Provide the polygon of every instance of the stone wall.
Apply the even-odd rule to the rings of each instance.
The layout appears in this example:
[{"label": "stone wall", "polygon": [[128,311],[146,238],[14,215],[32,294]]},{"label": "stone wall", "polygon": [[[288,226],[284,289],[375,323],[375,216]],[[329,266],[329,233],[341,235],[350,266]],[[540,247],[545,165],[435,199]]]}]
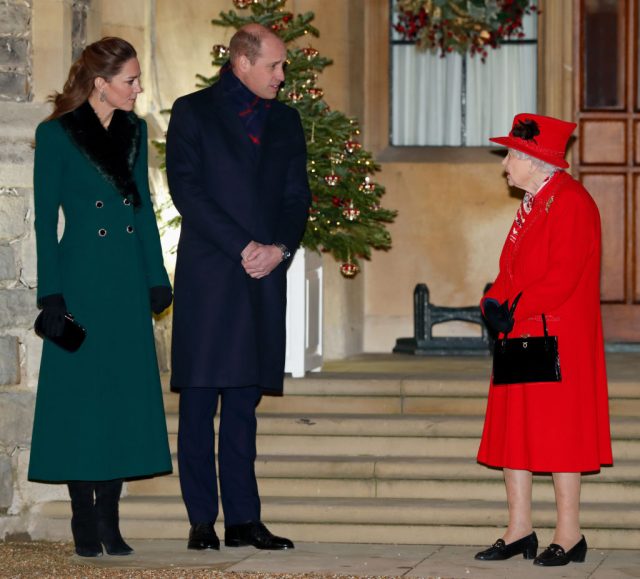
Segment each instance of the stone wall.
[{"label": "stone wall", "polygon": [[33,199],[32,184],[33,162],[33,138],[36,125],[49,113],[47,105],[33,103],[32,44],[32,0],[3,0],[0,4],[0,40],[3,49],[0,53],[0,539],[29,532],[29,505],[62,494],[60,489],[26,482],[37,377],[42,344],[32,329],[36,314],[36,255],[33,228]]},{"label": "stone wall", "polygon": [[31,328],[36,315],[36,275],[35,242],[33,230],[33,200],[32,187],[33,153],[32,143],[35,126],[47,114],[48,108],[41,104],[10,102],[0,102],[0,538],[8,534],[21,533],[27,530],[28,506],[51,494],[49,489],[38,490],[37,486],[26,482],[26,469],[28,461],[38,367],[42,344]]},{"label": "stone wall", "polygon": [[0,51],[0,101],[28,101],[31,97],[31,59],[30,55],[31,35],[31,0],[5,0],[0,3],[0,43],[3,47]]}]

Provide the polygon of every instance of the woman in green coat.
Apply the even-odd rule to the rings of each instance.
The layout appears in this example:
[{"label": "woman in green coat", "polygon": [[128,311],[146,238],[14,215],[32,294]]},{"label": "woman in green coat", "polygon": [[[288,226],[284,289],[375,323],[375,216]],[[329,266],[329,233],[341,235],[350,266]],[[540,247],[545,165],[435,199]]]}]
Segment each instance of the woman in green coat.
[{"label": "woman in green coat", "polygon": [[[34,177],[35,219],[38,271],[38,304],[42,309],[44,335],[61,335],[67,310],[86,330],[86,338],[78,350],[70,353],[49,340],[44,341],[37,395],[29,471],[30,481],[67,482],[72,506],[71,526],[77,553],[82,556],[99,556],[103,545],[108,554],[125,555],[133,552],[120,535],[118,508],[123,479],[171,472],[171,463],[150,312],[160,313],[170,305],[173,294],[163,262],[160,241],[148,185],[146,124],[132,112],[140,87],[140,69],[134,48],[120,38],[105,38],[88,46],[71,69],[62,93],[53,96],[54,112],[37,128]],[[59,241],[57,236],[59,207],[64,212],[64,233]]]}]

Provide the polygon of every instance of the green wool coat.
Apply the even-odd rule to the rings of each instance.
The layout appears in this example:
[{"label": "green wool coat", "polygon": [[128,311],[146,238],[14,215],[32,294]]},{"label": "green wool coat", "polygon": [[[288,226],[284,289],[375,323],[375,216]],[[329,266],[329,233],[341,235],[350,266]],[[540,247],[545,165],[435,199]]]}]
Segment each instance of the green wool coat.
[{"label": "green wool coat", "polygon": [[[60,119],[44,122],[37,127],[34,176],[35,220],[38,266],[38,298],[57,293],[63,294],[68,310],[87,331],[87,338],[78,351],[71,354],[45,339],[43,347],[36,403],[28,479],[39,481],[100,480],[136,477],[168,472],[172,469],[154,341],[149,293],[150,287],[170,284],[163,262],[158,230],[148,188],[146,124],[134,114],[117,111],[136,135],[129,148],[124,147],[142,203],[137,209],[119,190],[117,185],[65,129]],[[113,144],[95,116],[85,102],[80,120],[92,123],[93,141],[103,139],[102,146],[114,148]],[[57,230],[59,206],[63,209],[65,220],[64,234],[58,243]]]}]

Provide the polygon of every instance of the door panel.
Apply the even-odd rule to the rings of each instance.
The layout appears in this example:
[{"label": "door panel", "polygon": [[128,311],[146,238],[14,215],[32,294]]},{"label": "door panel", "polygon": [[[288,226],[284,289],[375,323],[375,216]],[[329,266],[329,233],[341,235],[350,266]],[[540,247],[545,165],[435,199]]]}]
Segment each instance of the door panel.
[{"label": "door panel", "polygon": [[611,341],[640,341],[640,181],[640,119],[638,89],[638,0],[574,0],[575,44],[575,60],[576,68],[574,98],[575,117],[578,123],[578,142],[573,154],[573,170],[595,199],[601,214],[603,243],[601,293],[605,338]]},{"label": "door panel", "polygon": [[601,279],[601,299],[606,302],[616,302],[625,303],[625,249],[626,245],[625,224],[625,209],[626,205],[625,184],[625,175],[615,174],[606,175],[598,174],[582,174],[582,180],[583,184],[591,194],[599,207],[602,226],[602,271],[606,272]]}]

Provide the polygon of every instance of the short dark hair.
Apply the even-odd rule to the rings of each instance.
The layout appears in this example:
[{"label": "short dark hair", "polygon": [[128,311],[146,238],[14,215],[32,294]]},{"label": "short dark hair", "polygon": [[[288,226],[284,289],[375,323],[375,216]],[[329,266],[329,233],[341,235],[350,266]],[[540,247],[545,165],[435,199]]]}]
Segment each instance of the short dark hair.
[{"label": "short dark hair", "polygon": [[254,64],[261,53],[261,49],[262,37],[242,29],[239,29],[233,36],[230,41],[229,49],[231,62],[233,66],[238,58],[243,55],[247,57],[251,64]]}]

